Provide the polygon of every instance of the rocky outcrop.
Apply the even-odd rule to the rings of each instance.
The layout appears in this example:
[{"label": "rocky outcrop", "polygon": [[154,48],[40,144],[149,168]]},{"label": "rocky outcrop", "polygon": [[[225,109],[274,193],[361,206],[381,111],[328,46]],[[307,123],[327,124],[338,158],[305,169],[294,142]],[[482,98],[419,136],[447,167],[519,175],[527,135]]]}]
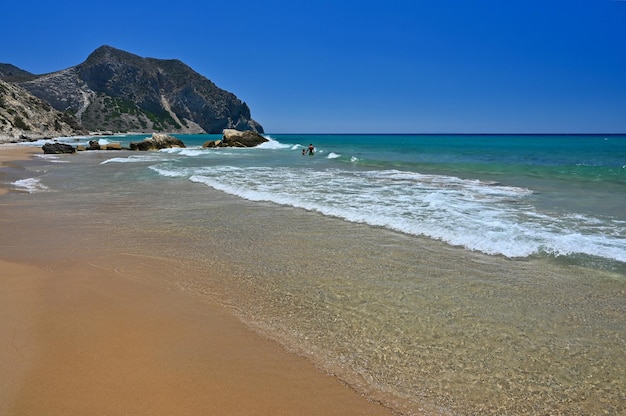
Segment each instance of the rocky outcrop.
[{"label": "rocky outcrop", "polygon": [[78,123],[72,115],[60,112],[51,107],[48,103],[36,97],[17,85],[0,80],[0,142],[29,141],[45,138],[80,135],[88,133]]},{"label": "rocky outcrop", "polygon": [[208,141],[203,144],[203,148],[228,147],[255,147],[270,140],[255,132],[249,131],[240,131],[233,129],[224,129],[222,140],[212,141]]},{"label": "rocky outcrop", "polygon": [[88,147],[85,148],[85,150],[91,150],[89,151],[96,150],[102,150],[102,146],[100,144],[98,140],[90,140],[88,143]]},{"label": "rocky outcrop", "polygon": [[269,141],[269,140],[257,133],[252,131],[242,131],[231,129],[224,129],[223,132],[223,137],[222,141],[228,146],[245,147],[253,147],[265,142]]},{"label": "rocky outcrop", "polygon": [[42,151],[43,149],[44,154],[71,154],[76,152],[76,149],[72,146],[68,144],[59,143],[55,142],[53,143],[47,143],[42,146]]},{"label": "rocky outcrop", "polygon": [[210,140],[206,142],[205,142],[202,147],[205,148],[211,148],[224,147],[226,146],[222,146],[222,141],[220,140]]},{"label": "rocky outcrop", "polygon": [[224,90],[180,61],[144,58],[107,46],[102,46],[93,52],[86,61],[74,67],[29,79],[31,74],[8,65],[0,68],[0,78],[6,73],[35,95],[46,101],[56,109],[74,115],[83,127],[91,131],[195,133],[220,133],[226,128],[263,132],[262,126],[252,119],[248,105],[233,94]]},{"label": "rocky outcrop", "polygon": [[130,150],[139,150],[141,151],[158,150],[166,148],[176,148],[174,147],[184,148],[186,147],[182,141],[176,137],[170,136],[166,134],[162,134],[154,133],[151,138],[147,138],[140,142],[130,142]]},{"label": "rocky outcrop", "polygon": [[[98,150],[122,150],[121,143],[117,142],[111,142],[104,144],[100,144],[99,140],[90,140],[87,147],[81,150],[91,150],[89,151]],[[80,150],[82,149],[77,149]]]}]

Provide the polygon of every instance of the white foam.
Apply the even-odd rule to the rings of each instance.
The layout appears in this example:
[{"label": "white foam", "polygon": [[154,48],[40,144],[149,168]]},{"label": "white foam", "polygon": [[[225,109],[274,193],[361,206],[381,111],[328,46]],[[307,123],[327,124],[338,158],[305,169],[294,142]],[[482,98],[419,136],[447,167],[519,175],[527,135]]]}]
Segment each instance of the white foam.
[{"label": "white foam", "polygon": [[184,177],[189,175],[191,171],[189,169],[183,168],[174,167],[168,164],[162,164],[160,165],[155,165],[149,166],[149,170],[150,169],[162,176],[169,177]]},{"label": "white foam", "polygon": [[275,140],[268,136],[264,136],[270,141],[262,143],[254,148],[263,149],[288,149],[294,147],[291,145],[287,144],[283,144],[276,140]]},{"label": "white foam", "polygon": [[15,186],[17,190],[24,191],[29,193],[44,192],[50,189],[42,184],[39,179],[35,178],[27,178],[12,182],[11,185]]},{"label": "white foam", "polygon": [[554,213],[539,212],[531,203],[532,191],[528,189],[438,175],[427,175],[389,170],[385,171],[360,171],[330,170],[322,171],[281,168],[242,168],[216,166],[194,169],[189,179],[253,201],[267,201],[311,210],[352,221],[384,227],[405,233],[425,236],[489,254],[511,257],[525,257],[538,253],[565,255],[579,253],[612,258],[626,263],[626,226],[596,218],[573,215],[562,217]]},{"label": "white foam", "polygon": [[183,148],[181,147],[177,147],[158,149],[158,153],[172,154],[184,156],[195,157],[195,156],[208,155],[209,149],[204,148],[197,146],[199,147],[187,147]]},{"label": "white foam", "polygon": [[35,154],[34,156],[45,160],[52,163],[69,163],[68,159],[63,159],[58,156],[59,155],[53,154]]},{"label": "white foam", "polygon": [[332,152],[328,154],[327,158],[330,159],[335,159],[340,157],[342,156],[333,152]]},{"label": "white foam", "polygon": [[29,142],[22,142],[18,143],[19,146],[32,147],[41,147],[45,144],[50,143],[54,143],[54,141],[50,139],[40,139],[35,141]]},{"label": "white foam", "polygon": [[100,163],[101,165],[111,163],[131,163],[150,162],[159,161],[163,159],[158,156],[154,155],[141,155],[137,156],[133,155],[134,156],[122,157],[117,157],[108,159]]},{"label": "white foam", "polygon": [[180,151],[179,154],[185,156],[193,157],[202,155],[206,153],[207,152],[199,149],[184,149]]}]

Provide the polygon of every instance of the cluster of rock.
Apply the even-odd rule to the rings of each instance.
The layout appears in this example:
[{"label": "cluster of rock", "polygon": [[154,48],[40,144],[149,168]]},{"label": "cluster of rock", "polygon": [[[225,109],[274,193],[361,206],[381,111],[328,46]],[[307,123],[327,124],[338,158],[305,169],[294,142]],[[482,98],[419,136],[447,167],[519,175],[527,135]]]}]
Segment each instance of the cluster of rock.
[{"label": "cluster of rock", "polygon": [[88,147],[84,148],[84,149],[79,146],[77,149],[80,150],[122,150],[122,148],[121,143],[117,142],[113,142],[104,144],[102,144],[97,140],[90,140],[89,143]]},{"label": "cluster of rock", "polygon": [[[57,142],[47,143],[42,146],[42,150],[47,154],[75,153],[76,151],[89,150],[120,150],[151,151],[169,148],[184,148],[186,147],[182,140],[166,134],[158,133],[153,133],[151,137],[145,139],[139,142],[131,142],[128,148],[124,148],[117,142],[102,144],[97,140],[90,140],[88,147],[80,146],[75,147],[71,145]],[[225,129],[221,140],[205,142],[203,148],[230,147],[254,147],[269,140],[257,133],[250,131],[239,131],[232,129]]]},{"label": "cluster of rock", "polygon": [[179,139],[175,137],[167,135],[168,134],[153,133],[152,137],[147,138],[140,142],[130,142],[130,150],[137,150],[141,151],[158,150],[166,148],[186,148],[185,144]]}]

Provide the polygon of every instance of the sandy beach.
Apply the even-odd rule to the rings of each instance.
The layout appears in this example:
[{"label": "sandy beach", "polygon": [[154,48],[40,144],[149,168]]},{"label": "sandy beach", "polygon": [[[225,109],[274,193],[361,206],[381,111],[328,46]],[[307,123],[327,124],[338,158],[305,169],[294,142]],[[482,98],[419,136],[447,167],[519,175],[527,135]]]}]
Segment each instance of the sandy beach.
[{"label": "sandy beach", "polygon": [[[0,199],[0,415],[64,414],[287,414],[336,415],[391,414],[459,415],[546,414],[563,415],[624,414],[624,295],[626,288],[622,269],[602,270],[542,257],[515,260],[454,247],[428,238],[415,237],[288,206],[240,198],[182,177],[163,177],[151,168],[170,171],[180,155],[91,152],[14,160],[10,148],[1,150],[7,167],[0,169],[0,181],[8,190]],[[185,159],[193,168],[213,169],[211,156]],[[30,149],[17,148],[16,157],[29,158]]]},{"label": "sandy beach", "polygon": [[[133,267],[124,267],[109,260],[121,253],[107,251],[101,258],[89,256],[61,255],[52,262],[40,261],[38,253],[46,250],[44,242],[37,238],[37,223],[30,228],[9,226],[3,211],[7,205],[0,198],[0,219],[3,235],[0,260],[0,415],[132,414],[137,415],[267,415],[392,415],[390,410],[361,396],[331,376],[325,374],[304,358],[286,351],[280,346],[249,329],[218,305],[167,282],[163,275],[169,268],[157,258],[133,259]],[[31,157],[34,149],[4,146],[0,150],[0,161],[5,167],[15,160]],[[54,253],[43,257],[57,256],[58,249],[50,248]]]}]

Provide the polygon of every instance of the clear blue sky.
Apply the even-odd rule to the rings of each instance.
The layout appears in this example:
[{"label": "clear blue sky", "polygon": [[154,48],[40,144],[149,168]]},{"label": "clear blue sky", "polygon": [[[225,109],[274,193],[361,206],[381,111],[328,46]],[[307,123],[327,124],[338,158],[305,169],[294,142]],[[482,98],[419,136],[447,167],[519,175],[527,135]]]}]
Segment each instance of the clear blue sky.
[{"label": "clear blue sky", "polygon": [[60,70],[83,62],[94,49],[105,44],[145,57],[178,59],[249,104],[253,118],[260,122],[268,133],[420,133],[443,132],[489,133],[498,132],[522,133],[545,132],[551,133],[626,132],[626,0],[529,0],[525,1],[481,0],[388,0],[384,1],[212,0],[138,0],[27,2],[6,0],[2,5],[0,60],[37,74]]}]

